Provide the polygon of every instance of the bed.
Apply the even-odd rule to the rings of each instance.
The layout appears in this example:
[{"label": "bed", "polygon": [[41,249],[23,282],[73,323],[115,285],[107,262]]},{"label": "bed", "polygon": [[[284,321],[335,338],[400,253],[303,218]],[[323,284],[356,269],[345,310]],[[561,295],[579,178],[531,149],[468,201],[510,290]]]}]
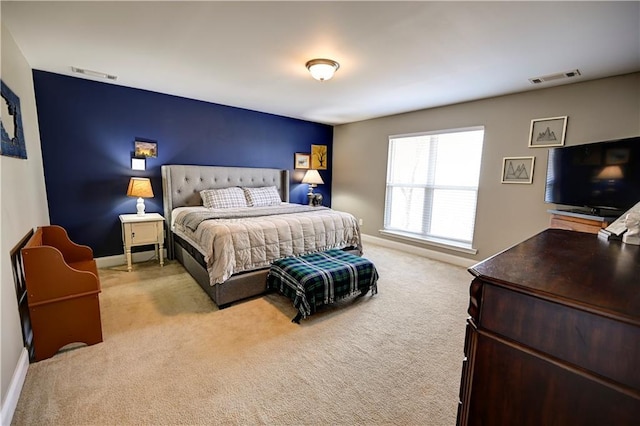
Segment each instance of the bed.
[{"label": "bed", "polygon": [[[362,254],[359,226],[352,215],[327,208],[289,204],[289,171],[276,169],[185,165],[163,165],[161,169],[162,178],[164,215],[168,231],[167,244],[168,258],[178,260],[219,307],[223,308],[236,301],[261,294],[267,291],[266,279],[271,262],[279,258],[338,248],[358,255]],[[219,209],[204,208],[201,191],[235,191],[239,188],[243,189],[248,196],[268,188],[277,193],[283,205],[255,206],[238,210],[250,211],[246,217],[228,216],[218,218]],[[224,265],[217,264],[223,251],[228,251]],[[248,238],[255,247],[238,247]],[[263,216],[256,212],[263,208],[271,211]],[[325,236],[332,234],[334,238],[323,243]],[[255,236],[264,234],[264,243]],[[249,255],[238,255],[242,249]],[[205,204],[210,201],[205,193]],[[264,249],[258,248],[259,244],[264,244]],[[294,241],[301,241],[297,246]],[[232,245],[234,252],[229,251]]]}]

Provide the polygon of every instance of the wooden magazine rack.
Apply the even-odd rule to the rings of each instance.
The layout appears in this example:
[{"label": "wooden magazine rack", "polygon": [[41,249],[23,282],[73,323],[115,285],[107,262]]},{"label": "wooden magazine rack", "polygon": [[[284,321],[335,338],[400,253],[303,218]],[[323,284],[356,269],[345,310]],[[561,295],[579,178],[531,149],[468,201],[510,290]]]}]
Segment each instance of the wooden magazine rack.
[{"label": "wooden magazine rack", "polygon": [[39,361],[53,356],[64,346],[70,343],[81,342],[90,345],[102,342],[102,333],[99,301],[100,283],[91,247],[76,244],[70,240],[65,229],[56,225],[38,227],[22,250],[23,262],[28,305],[33,331],[34,361]]}]

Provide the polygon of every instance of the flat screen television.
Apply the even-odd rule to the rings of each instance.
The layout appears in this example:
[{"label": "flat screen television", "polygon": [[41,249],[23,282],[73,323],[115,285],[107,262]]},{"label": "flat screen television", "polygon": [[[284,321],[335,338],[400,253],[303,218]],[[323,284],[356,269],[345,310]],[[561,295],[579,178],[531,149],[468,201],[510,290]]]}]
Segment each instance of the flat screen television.
[{"label": "flat screen television", "polygon": [[579,208],[586,213],[602,216],[618,216],[640,201],[640,136],[636,137],[566,147],[550,148],[549,153],[545,193],[545,202]]}]

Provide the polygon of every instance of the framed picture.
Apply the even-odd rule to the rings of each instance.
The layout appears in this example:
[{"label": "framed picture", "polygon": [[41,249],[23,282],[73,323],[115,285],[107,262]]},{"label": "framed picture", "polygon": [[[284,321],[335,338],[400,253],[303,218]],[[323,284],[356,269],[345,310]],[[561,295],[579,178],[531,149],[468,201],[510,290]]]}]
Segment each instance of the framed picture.
[{"label": "framed picture", "polygon": [[134,156],[141,158],[157,158],[157,142],[150,142],[138,141],[136,140],[134,144]]},{"label": "framed picture", "polygon": [[23,159],[27,159],[26,147],[22,123],[22,118],[19,97],[6,85],[4,81],[1,81],[1,94],[2,100],[0,100],[1,113],[0,126],[1,137],[0,154],[1,155]]},{"label": "framed picture", "polygon": [[326,145],[311,145],[311,169],[320,170],[326,170],[328,163],[328,153]]},{"label": "framed picture", "polygon": [[561,116],[559,117],[555,117],[539,119],[532,119],[530,129],[529,147],[542,147],[563,146],[565,142],[566,129],[568,116]]},{"label": "framed picture", "polygon": [[532,183],[534,167],[535,157],[503,157],[502,175],[501,182],[506,183],[531,184]]},{"label": "framed picture", "polygon": [[310,167],[310,154],[306,153],[295,153],[294,166],[295,169],[309,169]]}]

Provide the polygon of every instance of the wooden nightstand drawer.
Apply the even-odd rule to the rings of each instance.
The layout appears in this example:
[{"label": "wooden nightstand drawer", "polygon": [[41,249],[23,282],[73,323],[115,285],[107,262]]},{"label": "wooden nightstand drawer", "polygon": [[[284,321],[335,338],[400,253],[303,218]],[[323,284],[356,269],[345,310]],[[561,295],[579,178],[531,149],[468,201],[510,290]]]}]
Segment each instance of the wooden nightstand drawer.
[{"label": "wooden nightstand drawer", "polygon": [[158,222],[147,222],[145,223],[139,223],[131,225],[131,237],[132,245],[153,244],[157,243],[158,237]]}]

